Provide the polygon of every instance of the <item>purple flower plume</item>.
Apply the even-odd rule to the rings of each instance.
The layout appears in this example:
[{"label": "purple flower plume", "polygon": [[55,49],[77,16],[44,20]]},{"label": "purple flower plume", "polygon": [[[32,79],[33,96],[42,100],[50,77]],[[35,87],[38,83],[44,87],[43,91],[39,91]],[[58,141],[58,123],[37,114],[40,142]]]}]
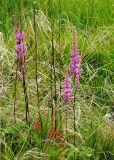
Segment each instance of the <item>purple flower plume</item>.
[{"label": "purple flower plume", "polygon": [[19,42],[23,41],[24,33],[25,32],[21,32],[20,33],[19,28],[15,27],[14,30],[15,37],[17,42]]},{"label": "purple flower plume", "polygon": [[27,50],[26,44],[27,43],[23,42],[24,32],[20,32],[18,28],[16,26],[14,30],[14,31],[16,43],[15,50],[17,57],[17,59],[22,59],[24,55],[24,54]]},{"label": "purple flower plume", "polygon": [[77,48],[76,40],[76,36],[74,32],[74,39],[73,46],[71,52],[71,56],[70,69],[70,73],[74,76],[75,82],[75,86],[77,87],[79,83],[79,79],[80,69],[80,57],[79,52]]},{"label": "purple flower plume", "polygon": [[21,44],[16,44],[15,51],[17,55],[17,59],[22,59],[23,56],[27,49],[26,47],[26,43],[24,42],[19,43]]},{"label": "purple flower plume", "polygon": [[71,95],[72,97],[71,92],[71,86],[68,73],[68,68],[66,74],[65,79],[63,85],[62,97],[61,97],[64,102],[70,102],[72,99]]}]

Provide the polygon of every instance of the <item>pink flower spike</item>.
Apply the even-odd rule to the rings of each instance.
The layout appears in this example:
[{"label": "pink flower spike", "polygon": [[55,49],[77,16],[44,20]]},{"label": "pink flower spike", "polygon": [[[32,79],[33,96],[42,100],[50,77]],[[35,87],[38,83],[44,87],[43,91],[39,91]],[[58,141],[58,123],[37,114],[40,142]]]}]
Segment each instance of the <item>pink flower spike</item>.
[{"label": "pink flower spike", "polygon": [[18,27],[15,27],[14,30],[15,38],[17,43],[18,43],[23,40],[24,34],[24,32],[20,32]]},{"label": "pink flower spike", "polygon": [[70,102],[72,99],[71,95],[72,97],[71,92],[71,86],[68,73],[68,69],[67,68],[65,79],[63,85],[63,89],[62,96],[61,97],[64,102]]},{"label": "pink flower spike", "polygon": [[74,76],[75,82],[75,86],[77,87],[79,83],[79,79],[80,69],[80,57],[79,52],[77,48],[76,39],[76,35],[74,32],[74,37],[73,46],[71,52],[71,56],[70,69],[70,73]]},{"label": "pink flower spike", "polygon": [[24,53],[25,53],[27,49],[26,44],[25,42],[21,42],[20,44],[16,44],[15,50],[17,57],[17,59],[22,59],[24,55]]},{"label": "pink flower spike", "polygon": [[27,50],[27,47],[25,42],[23,42],[23,40],[24,32],[20,32],[18,27],[15,27],[14,30],[15,37],[16,43],[15,50],[17,58],[18,59],[22,59],[24,55]]}]

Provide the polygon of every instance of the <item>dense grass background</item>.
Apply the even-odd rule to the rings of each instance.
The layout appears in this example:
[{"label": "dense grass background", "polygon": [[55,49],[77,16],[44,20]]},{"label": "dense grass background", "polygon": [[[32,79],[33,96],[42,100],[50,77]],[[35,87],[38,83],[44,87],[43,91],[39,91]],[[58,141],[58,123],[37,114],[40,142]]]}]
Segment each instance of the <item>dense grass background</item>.
[{"label": "dense grass background", "polygon": [[[37,1],[25,0],[21,1],[19,10],[19,0],[0,0],[0,80],[1,90],[0,88],[1,97],[0,95],[1,118],[1,159],[5,160],[22,159],[58,159],[63,160],[67,159],[72,160],[74,151],[75,150],[77,159],[82,160],[90,159],[99,160],[112,160],[114,156],[114,122],[110,121],[105,121],[103,117],[108,112],[112,112],[114,109],[114,35],[114,0],[61,0],[61,8],[58,0],[35,0]],[[62,76],[62,80],[64,80],[66,66],[70,60],[70,50],[72,46],[73,30],[75,29],[77,33],[77,42],[81,57],[81,63],[82,73],[80,79],[80,85],[77,91],[77,110],[80,109],[81,111],[79,127],[77,127],[77,133],[76,148],[74,149],[71,138],[68,143],[66,140],[62,145],[57,141],[49,140],[44,138],[44,145],[42,149],[40,136],[33,129],[32,141],[32,145],[29,144],[28,139],[28,132],[30,128],[25,124],[25,115],[23,92],[22,84],[21,80],[18,80],[18,98],[17,117],[18,121],[16,125],[13,122],[13,118],[12,114],[13,110],[13,101],[15,72],[15,57],[14,48],[15,42],[13,32],[14,25],[13,20],[13,15],[16,16],[18,25],[20,25],[20,13],[22,18],[22,28],[25,33],[28,48],[28,52],[26,54],[26,59],[32,58],[33,59],[26,64],[27,70],[27,88],[29,96],[31,127],[33,127],[32,121],[38,118],[38,114],[36,102],[35,75],[35,58],[34,43],[33,20],[33,8],[34,2],[37,8],[37,17],[36,21],[37,25],[38,41],[38,59],[39,57],[38,73],[40,88],[40,108],[47,113],[50,103],[49,101],[50,97],[50,71],[51,39],[51,32],[50,19],[49,4],[52,3],[52,15],[54,19],[54,35],[55,51],[56,55],[55,59],[57,82],[57,92],[59,98],[59,63],[58,59],[59,49],[58,41],[59,23],[59,9],[61,10],[60,14],[61,26],[61,58],[63,65]],[[69,135],[73,135],[72,113],[73,115],[72,104],[68,106],[69,124]],[[57,110],[62,112],[66,109],[64,104],[58,100]],[[65,134],[63,128],[63,140],[67,137]],[[65,116],[63,113],[63,121],[65,121]],[[73,86],[73,82],[71,78],[72,87]]]}]

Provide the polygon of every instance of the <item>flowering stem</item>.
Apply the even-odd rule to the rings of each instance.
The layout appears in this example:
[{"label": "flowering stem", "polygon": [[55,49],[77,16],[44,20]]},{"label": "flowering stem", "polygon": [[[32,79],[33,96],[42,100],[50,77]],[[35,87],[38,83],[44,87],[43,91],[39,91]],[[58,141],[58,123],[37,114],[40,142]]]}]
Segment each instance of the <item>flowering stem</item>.
[{"label": "flowering stem", "polygon": [[24,61],[22,68],[23,81],[24,95],[25,101],[26,115],[26,123],[28,123],[29,113],[29,107],[28,98],[26,85],[25,74],[25,63]]},{"label": "flowering stem", "polygon": [[[59,58],[60,64],[59,62],[60,66],[60,94],[61,96],[61,72],[62,68],[61,67],[62,67],[61,54],[61,40],[60,42],[61,34],[61,18],[60,20],[61,16],[61,5],[60,0],[59,1],[59,39],[58,37],[59,41]],[[61,101],[61,98],[60,99]]]},{"label": "flowering stem", "polygon": [[39,107],[39,91],[38,78],[37,72],[38,68],[38,54],[37,43],[37,39],[36,26],[36,20],[35,22],[36,18],[36,14],[35,5],[34,6],[34,19],[33,17],[34,23],[34,34],[35,42],[35,46],[36,60],[36,64],[35,62],[36,70],[36,86],[37,90],[36,88],[37,96],[37,104]]},{"label": "flowering stem", "polygon": [[50,75],[51,83],[51,120],[52,124],[51,124],[53,128],[54,111],[53,102],[53,62],[54,48],[54,44],[53,40],[54,42],[53,28],[52,12],[52,7],[51,0],[48,1],[49,9],[49,14],[51,22],[51,32],[52,30],[51,39],[51,58],[50,63],[51,69],[50,73],[51,71]]},{"label": "flowering stem", "polygon": [[54,45],[54,33],[53,28],[54,30],[54,23],[52,19],[52,64],[54,79],[54,96],[55,110],[55,130],[57,126],[56,125],[56,120],[57,122],[56,117],[56,113],[57,115],[56,110],[57,106],[56,108],[57,104],[57,99],[56,86],[56,77],[55,66],[55,62],[54,57],[55,59]]},{"label": "flowering stem", "polygon": [[[54,50],[53,41],[53,30],[52,33],[52,37],[51,42],[52,40],[51,44],[52,42],[52,49],[51,62],[51,100],[52,114],[52,118],[54,114],[53,101],[53,81],[52,83],[53,79],[53,54]],[[52,25],[52,24],[51,23],[51,25]]]},{"label": "flowering stem", "polygon": [[[73,121],[74,125],[74,147],[76,147],[76,138],[75,134],[76,130],[76,124],[75,123],[76,121],[75,108],[76,96],[75,98],[76,93],[76,89],[74,87],[74,100],[73,109],[74,117]],[[75,151],[74,153],[74,160],[75,160]],[[75,83],[75,77],[74,79],[74,85]]]},{"label": "flowering stem", "polygon": [[[55,52],[54,52],[54,32],[53,29],[54,29],[54,22],[53,19],[51,19],[51,30],[52,30],[52,78],[54,76],[54,104],[55,104],[55,130],[57,126],[56,126],[56,122],[57,120],[56,120],[57,93],[56,93],[56,73],[55,73],[55,60],[54,59],[55,58]],[[53,95],[52,95],[52,99],[53,99]],[[54,109],[53,109],[54,110]],[[54,111],[53,111],[54,112]],[[54,114],[54,113],[53,114]]]},{"label": "flowering stem", "polygon": [[[25,66],[25,56],[21,57],[20,65],[21,67],[23,82],[23,88],[24,92],[25,106],[25,110],[26,124],[28,123],[29,113],[29,108],[28,97],[27,92],[26,81]],[[23,27],[22,22],[22,0],[19,0],[19,10],[20,24],[20,30],[22,34],[22,25]]]},{"label": "flowering stem", "polygon": [[[59,62],[60,67],[59,65],[60,75],[60,102],[61,100],[61,93],[62,89],[61,84],[61,77],[62,65],[61,52],[61,38],[60,40],[61,36],[61,5],[60,0],[59,1],[59,38],[58,36],[59,42],[59,60],[60,64]],[[62,120],[61,109],[59,113],[60,115],[60,132],[62,128]]]},{"label": "flowering stem", "polygon": [[67,136],[68,124],[68,107],[66,107],[66,134]]},{"label": "flowering stem", "polygon": [[14,88],[14,110],[13,111],[14,121],[16,124],[16,108],[17,94],[17,76],[18,64],[18,60],[16,60],[16,74]]}]

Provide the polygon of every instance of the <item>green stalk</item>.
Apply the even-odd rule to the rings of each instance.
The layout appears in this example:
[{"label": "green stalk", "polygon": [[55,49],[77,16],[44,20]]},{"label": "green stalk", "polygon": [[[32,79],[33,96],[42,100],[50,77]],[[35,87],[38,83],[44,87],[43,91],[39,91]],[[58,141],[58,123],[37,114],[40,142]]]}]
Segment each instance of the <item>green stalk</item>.
[{"label": "green stalk", "polygon": [[36,88],[37,98],[37,104],[39,108],[39,91],[38,78],[37,71],[38,73],[38,53],[37,42],[37,38],[36,25],[36,13],[35,4],[34,6],[34,19],[33,17],[34,23],[34,34],[35,42],[35,46],[36,60],[36,64],[35,62],[36,70],[36,86],[37,90]]}]

